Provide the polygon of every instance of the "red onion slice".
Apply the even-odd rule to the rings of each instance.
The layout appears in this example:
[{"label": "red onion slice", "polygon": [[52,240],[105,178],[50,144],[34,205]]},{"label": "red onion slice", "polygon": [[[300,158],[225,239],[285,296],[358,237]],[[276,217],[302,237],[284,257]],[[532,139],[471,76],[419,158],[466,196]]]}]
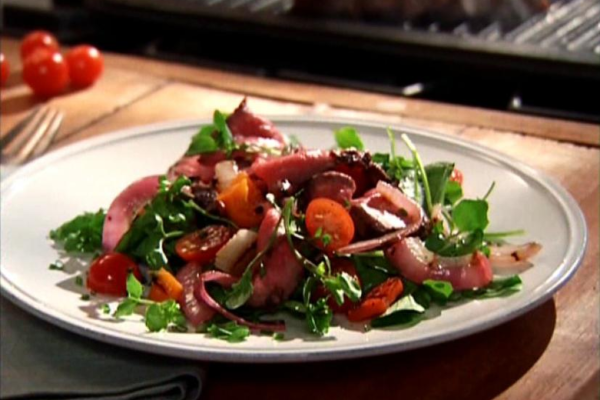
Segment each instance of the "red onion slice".
[{"label": "red onion slice", "polygon": [[184,291],[182,298],[178,301],[186,318],[193,326],[197,326],[212,319],[215,315],[215,311],[202,301],[196,298],[195,293],[195,289],[200,283],[199,275],[200,275],[202,266],[197,263],[188,263],[176,275],[177,280],[182,284]]},{"label": "red onion slice", "polygon": [[196,295],[201,298],[203,302],[226,318],[257,331],[263,331],[281,332],[286,331],[285,322],[275,321],[271,323],[253,323],[235,315],[226,309],[210,296],[205,285],[206,282],[216,282],[226,287],[229,287],[239,279],[225,273],[217,271],[209,271],[200,275],[200,283],[197,287],[196,291]]},{"label": "red onion slice", "polygon": [[159,176],[150,176],[141,179],[131,184],[113,200],[108,210],[103,228],[103,247],[106,252],[110,252],[114,250],[123,236],[129,229],[139,210],[155,197],[159,187]]}]

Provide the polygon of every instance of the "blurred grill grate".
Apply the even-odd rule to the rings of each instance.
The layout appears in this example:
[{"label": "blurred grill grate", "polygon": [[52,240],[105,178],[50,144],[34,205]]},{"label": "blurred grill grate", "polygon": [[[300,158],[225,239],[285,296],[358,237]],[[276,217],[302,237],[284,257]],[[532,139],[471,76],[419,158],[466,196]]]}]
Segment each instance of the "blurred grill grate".
[{"label": "blurred grill grate", "polygon": [[[455,24],[448,25],[437,22],[415,21],[407,22],[400,25],[401,29],[407,31],[414,30],[435,33],[443,33],[461,37],[466,37],[493,42],[503,42],[538,46],[548,49],[583,53],[600,54],[600,3],[596,0],[559,0],[553,2],[548,10],[534,15],[516,26],[507,26],[506,22],[478,20],[472,21],[461,21]],[[293,5],[293,0],[185,0],[191,3],[204,6],[244,12],[274,15],[280,15],[288,13]]]}]

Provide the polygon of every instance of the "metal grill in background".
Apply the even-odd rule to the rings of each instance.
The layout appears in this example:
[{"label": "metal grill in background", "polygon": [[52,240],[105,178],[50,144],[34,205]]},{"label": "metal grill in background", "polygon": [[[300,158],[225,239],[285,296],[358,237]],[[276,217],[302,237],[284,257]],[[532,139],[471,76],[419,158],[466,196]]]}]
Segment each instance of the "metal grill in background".
[{"label": "metal grill in background", "polygon": [[[487,42],[502,42],[520,45],[533,45],[546,49],[598,56],[600,61],[600,0],[560,0],[552,3],[547,11],[533,15],[524,22],[491,21],[484,19],[473,21],[462,21],[452,24],[433,22],[422,19],[398,24],[396,28],[406,31],[418,31],[436,34],[446,34],[464,38],[477,39]],[[293,7],[293,0],[179,0],[183,3],[210,8],[253,14],[262,14],[285,17]]]}]

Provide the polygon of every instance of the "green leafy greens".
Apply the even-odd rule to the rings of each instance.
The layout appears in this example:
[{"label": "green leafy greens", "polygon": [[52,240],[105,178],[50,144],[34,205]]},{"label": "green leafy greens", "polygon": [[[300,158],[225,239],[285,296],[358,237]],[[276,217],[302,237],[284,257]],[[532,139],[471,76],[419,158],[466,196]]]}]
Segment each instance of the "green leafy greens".
[{"label": "green leafy greens", "polygon": [[50,232],[49,237],[56,242],[61,244],[67,253],[86,253],[91,254],[102,250],[102,234],[104,222],[106,215],[102,209],[95,213],[89,212],[84,213],[65,223],[57,229]]},{"label": "green leafy greens", "polygon": [[186,153],[187,156],[198,155],[198,154],[211,153],[222,150],[229,154],[236,148],[235,143],[231,132],[226,122],[226,116],[221,112],[216,110],[213,115],[213,124],[202,127],[198,133],[192,138],[191,143]]},{"label": "green leafy greens", "polygon": [[156,332],[170,328],[182,331],[187,331],[187,325],[185,317],[181,311],[178,303],[173,300],[169,300],[159,303],[141,298],[143,293],[143,286],[131,272],[126,279],[128,297],[120,303],[113,314],[114,317],[118,319],[133,314],[136,308],[141,305],[146,305],[145,318],[145,323],[150,332]]},{"label": "green leafy greens", "polygon": [[334,132],[336,142],[339,148],[343,149],[354,148],[358,150],[363,151],[364,149],[364,145],[358,133],[355,128],[349,127],[344,127],[339,129]]}]

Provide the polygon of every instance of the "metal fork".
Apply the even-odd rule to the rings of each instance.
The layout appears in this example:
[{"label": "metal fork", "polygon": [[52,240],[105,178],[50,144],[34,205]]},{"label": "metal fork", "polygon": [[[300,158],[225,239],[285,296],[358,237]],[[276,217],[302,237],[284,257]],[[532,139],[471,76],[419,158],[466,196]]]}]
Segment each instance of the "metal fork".
[{"label": "metal fork", "polygon": [[45,106],[40,106],[34,110],[4,136],[0,139],[1,159],[1,165],[5,171],[13,170],[18,166],[33,158],[37,157],[46,151],[54,139],[60,128],[64,115],[61,111]]}]

